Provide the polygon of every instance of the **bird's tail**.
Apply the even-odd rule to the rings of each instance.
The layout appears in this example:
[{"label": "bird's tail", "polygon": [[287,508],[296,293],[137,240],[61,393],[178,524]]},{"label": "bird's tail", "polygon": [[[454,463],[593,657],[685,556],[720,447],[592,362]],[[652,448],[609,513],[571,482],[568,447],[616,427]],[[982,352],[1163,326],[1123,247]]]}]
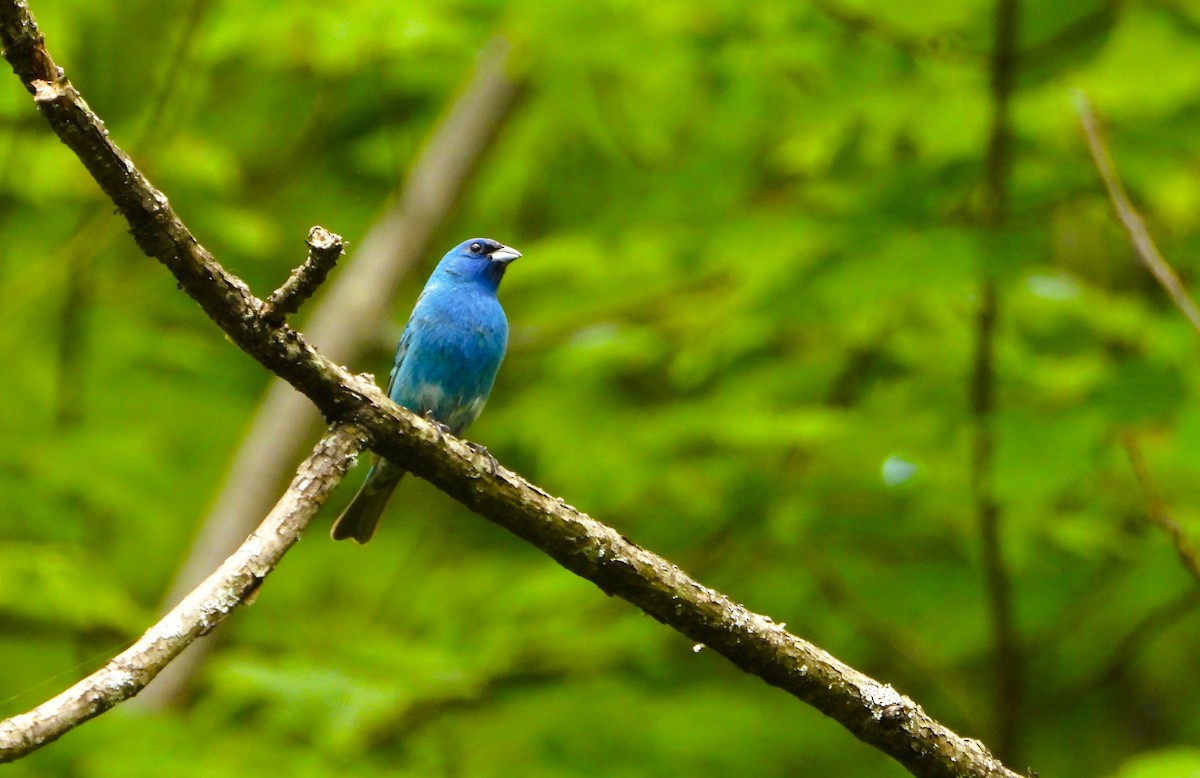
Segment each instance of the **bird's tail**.
[{"label": "bird's tail", "polygon": [[331,536],[333,540],[353,539],[360,544],[365,544],[371,539],[389,499],[405,472],[392,466],[384,460],[373,465],[362,485],[350,503],[334,523],[331,529]]}]

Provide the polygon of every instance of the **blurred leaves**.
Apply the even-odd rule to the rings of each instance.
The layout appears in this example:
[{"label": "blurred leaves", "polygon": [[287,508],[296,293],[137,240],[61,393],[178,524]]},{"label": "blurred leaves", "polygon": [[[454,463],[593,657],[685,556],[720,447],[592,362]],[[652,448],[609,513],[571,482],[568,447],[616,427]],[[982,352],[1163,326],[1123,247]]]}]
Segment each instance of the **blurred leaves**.
[{"label": "blurred leaves", "polygon": [[[1106,120],[1116,162],[1166,254],[1193,287],[1200,250],[1200,88],[1196,15],[1182,3],[1022,3],[1009,226],[981,229],[980,188],[990,105],[987,74],[993,4],[942,0],[912,9],[872,0],[801,3],[437,0],[399,6],[377,3],[33,2],[53,52],[106,123],[220,260],[265,295],[303,258],[303,235],[319,222],[357,244],[492,34],[506,34],[529,86],[442,242],[485,233],[523,250],[501,292],[514,333],[492,402],[470,435],[529,478],[742,601],[917,699],[937,718],[986,742],[992,733],[991,640],[969,488],[969,385],[979,273],[999,279],[995,482],[1021,640],[1029,656],[1021,765],[1045,775],[1149,776],[1186,773],[1196,755],[1169,746],[1196,742],[1196,609],[1171,605],[1193,588],[1166,539],[1144,519],[1151,506],[1118,441],[1133,430],[1162,500],[1189,537],[1200,537],[1197,339],[1135,262],[1092,171],[1066,94],[1083,87]],[[154,718],[119,709],[9,769],[16,775],[731,775],[901,775],[901,770],[822,718],[572,577],[420,482],[406,483],[381,536],[366,549],[332,546],[318,526],[265,586],[257,604],[221,631],[222,646],[181,710]],[[0,354],[7,378],[0,410],[0,698],[6,715],[48,695],[144,627],[191,537],[266,380],[134,246],[97,192],[12,81],[0,89]],[[384,374],[397,332],[380,333],[380,353],[355,369]],[[400,324],[424,280],[422,269],[396,304]],[[75,396],[74,415],[56,414],[59,398]],[[86,281],[83,300],[68,293],[72,276]]]},{"label": "blurred leaves", "polygon": [[102,569],[94,561],[84,558],[82,549],[66,547],[7,544],[0,550],[0,591],[6,595],[0,606],[6,616],[51,624],[83,632],[102,629],[118,631],[131,631],[143,626],[149,613],[134,602],[116,579],[115,571]]}]

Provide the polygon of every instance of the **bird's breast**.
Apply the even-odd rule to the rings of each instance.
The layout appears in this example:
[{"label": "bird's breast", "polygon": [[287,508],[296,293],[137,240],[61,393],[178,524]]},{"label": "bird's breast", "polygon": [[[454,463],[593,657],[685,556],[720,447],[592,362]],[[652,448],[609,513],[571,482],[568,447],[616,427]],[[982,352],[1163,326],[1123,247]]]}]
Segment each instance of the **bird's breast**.
[{"label": "bird's breast", "polygon": [[462,432],[477,417],[489,395],[506,348],[507,323],[498,303],[494,298],[479,305],[453,306],[434,311],[432,316],[418,318],[414,314],[412,336],[402,363],[398,367],[392,389],[392,399],[417,413],[430,415],[456,432]]}]

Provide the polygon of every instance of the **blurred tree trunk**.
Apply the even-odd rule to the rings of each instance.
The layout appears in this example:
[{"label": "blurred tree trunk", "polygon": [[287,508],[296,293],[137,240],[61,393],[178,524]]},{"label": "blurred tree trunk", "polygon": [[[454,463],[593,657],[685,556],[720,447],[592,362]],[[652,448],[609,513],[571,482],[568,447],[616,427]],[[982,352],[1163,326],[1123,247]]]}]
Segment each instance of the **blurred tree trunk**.
[{"label": "blurred tree trunk", "polygon": [[[389,322],[394,295],[403,278],[430,250],[437,231],[453,211],[466,185],[513,105],[518,86],[508,77],[508,43],[494,38],[481,55],[477,69],[432,134],[397,197],[351,253],[355,260],[338,273],[303,328],[307,337],[338,362],[353,365]],[[310,401],[282,380],[274,378],[233,459],[229,473],[199,531],[190,552],[164,598],[163,609],[171,608],[234,551],[273,503],[301,451],[309,445],[322,420]],[[192,645],[137,698],[137,703],[158,709],[178,703],[214,644],[212,639]]]}]

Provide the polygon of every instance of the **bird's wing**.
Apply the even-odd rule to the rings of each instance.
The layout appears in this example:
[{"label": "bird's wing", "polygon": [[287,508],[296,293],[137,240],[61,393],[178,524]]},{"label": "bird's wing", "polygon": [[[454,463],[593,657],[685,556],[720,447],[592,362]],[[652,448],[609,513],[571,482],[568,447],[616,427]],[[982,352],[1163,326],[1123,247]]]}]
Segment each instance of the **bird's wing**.
[{"label": "bird's wing", "polygon": [[389,381],[386,392],[390,398],[402,364],[408,352],[414,328],[410,320],[403,333],[395,355],[393,367],[390,373]]}]

